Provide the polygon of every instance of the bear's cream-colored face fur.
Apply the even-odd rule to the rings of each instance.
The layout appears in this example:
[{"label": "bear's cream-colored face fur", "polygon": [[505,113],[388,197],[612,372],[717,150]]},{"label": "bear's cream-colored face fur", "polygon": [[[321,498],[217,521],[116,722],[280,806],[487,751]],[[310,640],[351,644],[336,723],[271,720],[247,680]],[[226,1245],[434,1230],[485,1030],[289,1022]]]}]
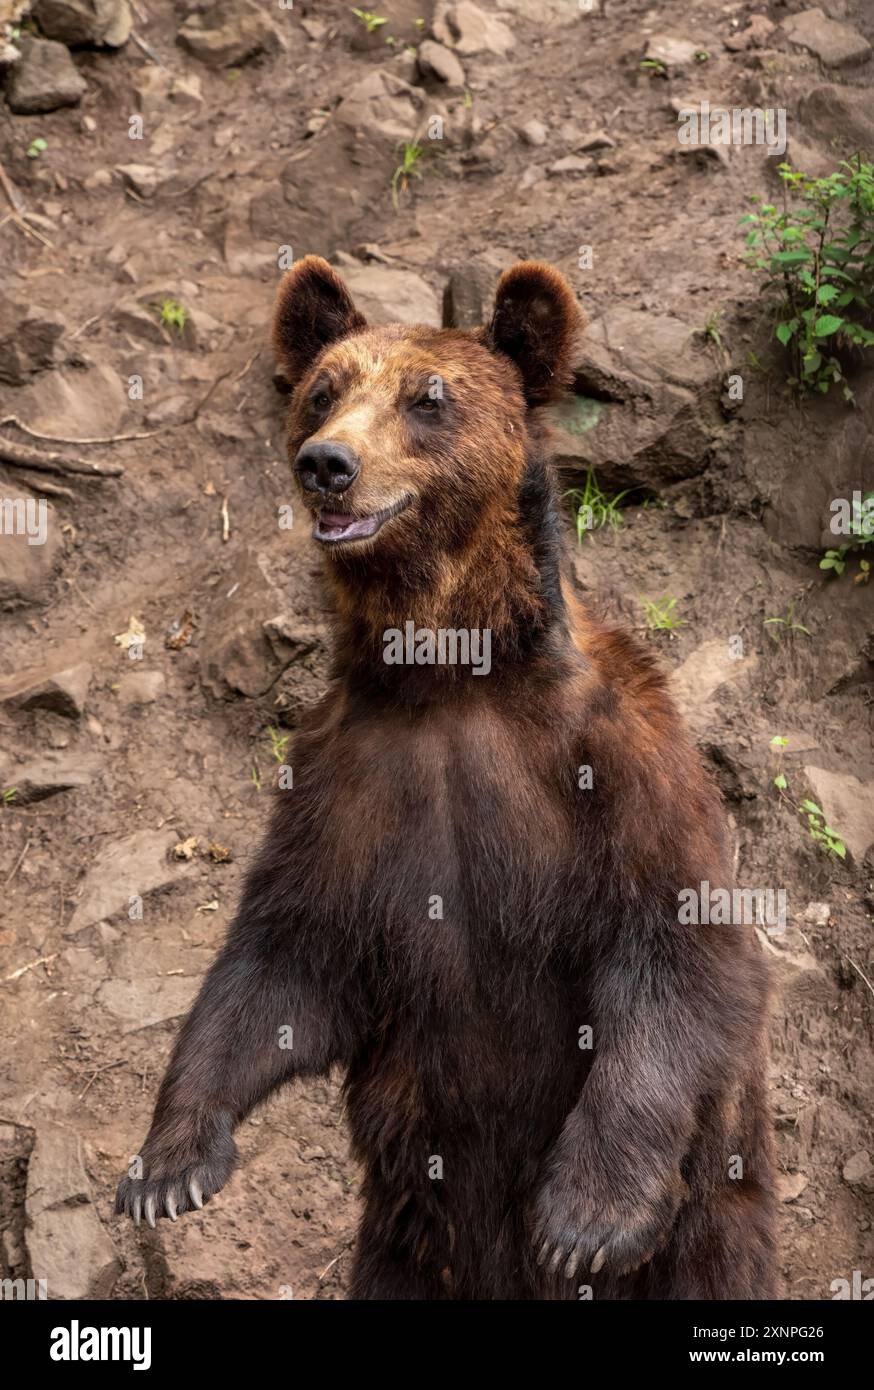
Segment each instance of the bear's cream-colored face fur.
[{"label": "bear's cream-colored face fur", "polygon": [[492,325],[476,332],[400,326],[368,328],[340,279],[327,263],[311,256],[291,268],[280,287],[274,325],[274,342],[280,369],[293,387],[288,426],[288,451],[306,507],[313,513],[313,537],[333,557],[373,554],[412,562],[424,550],[449,556],[463,549],[471,532],[515,495],[527,464],[529,410],[560,395],[579,315],[570,290],[554,270],[527,263],[512,268],[499,283]]}]

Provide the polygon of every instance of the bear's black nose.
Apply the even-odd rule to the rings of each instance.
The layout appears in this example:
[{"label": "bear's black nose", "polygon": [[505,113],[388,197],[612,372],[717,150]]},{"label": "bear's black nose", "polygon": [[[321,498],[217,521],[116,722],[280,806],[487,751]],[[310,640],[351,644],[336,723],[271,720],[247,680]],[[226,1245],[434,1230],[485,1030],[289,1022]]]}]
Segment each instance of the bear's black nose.
[{"label": "bear's black nose", "polygon": [[360,469],[360,460],[350,447],[340,442],[326,441],[305,443],[298,452],[294,465],[302,486],[307,491],[318,492],[324,495],[343,492],[354,480]]}]

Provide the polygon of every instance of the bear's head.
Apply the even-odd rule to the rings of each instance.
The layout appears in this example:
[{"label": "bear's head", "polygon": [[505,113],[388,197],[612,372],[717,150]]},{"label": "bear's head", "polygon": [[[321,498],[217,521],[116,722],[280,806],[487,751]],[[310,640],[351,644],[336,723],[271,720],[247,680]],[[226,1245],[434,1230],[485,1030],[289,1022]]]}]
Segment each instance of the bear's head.
[{"label": "bear's head", "polygon": [[340,276],[326,261],[310,255],[288,270],[278,292],[273,331],[278,368],[292,389],[288,425],[288,451],[305,504],[313,514],[313,535],[335,563],[362,575],[372,567],[410,573],[448,569],[468,551],[474,537],[511,520],[518,512],[518,497],[538,439],[537,412],[565,391],[581,316],[569,285],[556,270],[533,261],[516,264],[499,279],[491,322],[475,331],[409,326],[368,327]]}]

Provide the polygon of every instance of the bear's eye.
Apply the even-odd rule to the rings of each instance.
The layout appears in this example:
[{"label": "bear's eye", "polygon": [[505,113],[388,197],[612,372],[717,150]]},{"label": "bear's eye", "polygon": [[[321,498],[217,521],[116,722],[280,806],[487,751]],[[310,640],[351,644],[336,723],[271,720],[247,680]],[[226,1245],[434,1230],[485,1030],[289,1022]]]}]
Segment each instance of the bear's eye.
[{"label": "bear's eye", "polygon": [[331,404],[331,397],[326,391],[322,390],[317,392],[311,399],[311,404],[314,409],[318,411],[324,411],[330,408]]},{"label": "bear's eye", "polygon": [[439,408],[439,401],[429,395],[425,395],[414,403],[414,409],[423,413],[436,413]]}]

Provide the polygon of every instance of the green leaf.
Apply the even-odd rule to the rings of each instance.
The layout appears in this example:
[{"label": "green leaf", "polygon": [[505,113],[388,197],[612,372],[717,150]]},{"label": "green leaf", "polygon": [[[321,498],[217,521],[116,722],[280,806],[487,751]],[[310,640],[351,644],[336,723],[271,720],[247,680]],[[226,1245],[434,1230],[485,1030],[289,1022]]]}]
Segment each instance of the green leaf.
[{"label": "green leaf", "polygon": [[787,788],[788,784],[785,775],[781,773],[775,777],[773,783],[776,788],[783,790]]},{"label": "green leaf", "polygon": [[814,326],[814,331],[817,337],[826,337],[838,331],[844,322],[842,317],[827,314],[819,317]]},{"label": "green leaf", "polygon": [[779,341],[785,346],[789,343],[793,335],[793,329],[788,322],[784,322],[777,325],[776,331],[776,335]]},{"label": "green leaf", "polygon": [[809,812],[815,813],[817,815],[822,816],[821,808],[811,801],[806,799],[801,802],[801,808]]},{"label": "green leaf", "polygon": [[826,305],[832,302],[840,292],[836,286],[828,284],[824,284],[819,287],[816,297],[818,302]]}]

